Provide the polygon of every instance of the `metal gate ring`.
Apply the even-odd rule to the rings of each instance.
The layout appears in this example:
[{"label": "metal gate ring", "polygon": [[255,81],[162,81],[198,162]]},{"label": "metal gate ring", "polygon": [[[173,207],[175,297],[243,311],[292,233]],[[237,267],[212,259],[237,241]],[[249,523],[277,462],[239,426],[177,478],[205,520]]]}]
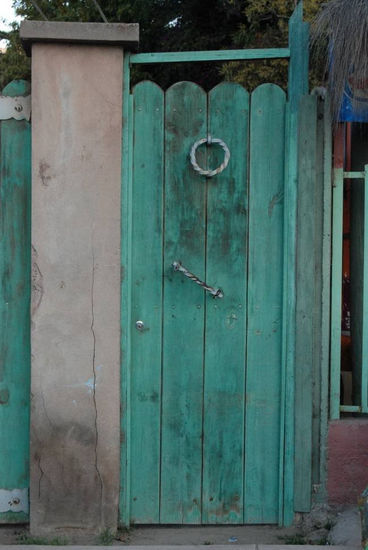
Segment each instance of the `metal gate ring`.
[{"label": "metal gate ring", "polygon": [[[230,158],[230,153],[229,149],[224,141],[218,138],[211,138],[211,136],[206,137],[208,138],[203,138],[194,143],[191,149],[190,154],[190,160],[194,170],[200,174],[208,177],[212,177],[216,175],[221,173],[227,166],[229,162]],[[214,143],[218,143],[224,151],[224,160],[218,168],[214,170],[205,170],[200,167],[197,162],[196,157],[196,151],[198,147],[205,143],[209,145]]]}]

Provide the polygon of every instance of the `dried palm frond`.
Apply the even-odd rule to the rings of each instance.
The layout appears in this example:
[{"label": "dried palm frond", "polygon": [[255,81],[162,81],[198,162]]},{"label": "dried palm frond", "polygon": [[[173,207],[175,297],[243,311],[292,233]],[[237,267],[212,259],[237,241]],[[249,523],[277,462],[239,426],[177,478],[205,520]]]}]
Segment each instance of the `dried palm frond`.
[{"label": "dried palm frond", "polygon": [[311,41],[314,52],[319,60],[324,59],[328,80],[327,85],[331,101],[333,119],[337,120],[341,106],[346,83],[351,81],[356,89],[368,89],[368,0],[331,0],[323,4],[312,25]]}]

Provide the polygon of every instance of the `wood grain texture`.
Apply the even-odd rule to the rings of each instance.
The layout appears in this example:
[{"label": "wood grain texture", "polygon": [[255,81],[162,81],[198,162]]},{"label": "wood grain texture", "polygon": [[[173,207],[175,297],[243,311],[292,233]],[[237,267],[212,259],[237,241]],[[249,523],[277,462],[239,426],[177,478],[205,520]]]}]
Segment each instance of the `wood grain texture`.
[{"label": "wood grain texture", "polygon": [[298,169],[298,115],[300,99],[303,95],[308,93],[309,40],[309,24],[303,21],[303,0],[297,4],[289,22],[289,41],[290,55],[288,85],[288,111],[286,152],[287,166],[285,192],[284,241],[284,297],[283,320],[284,333],[283,350],[283,361],[285,372],[284,393],[284,405],[285,424],[284,433],[283,498],[283,511],[280,507],[279,523],[285,525],[291,525],[294,518],[294,454],[295,444],[294,440],[295,358],[295,305],[296,301],[295,288],[296,273],[295,269],[297,193]]},{"label": "wood grain texture", "polygon": [[[1,140],[0,153],[0,262],[1,297],[0,302],[0,434],[0,489],[21,489],[29,487],[29,418],[30,396],[30,310],[31,276],[31,126],[29,122],[10,119],[0,123]],[[5,96],[20,96],[29,94],[30,86],[26,81],[13,81],[2,91]],[[24,513],[9,513],[0,514],[0,522],[23,522],[28,520]]]},{"label": "wood grain texture", "polygon": [[[209,95],[209,132],[211,136],[223,139],[231,151],[231,158],[226,171],[207,180],[207,224],[206,277],[210,284],[221,287],[224,292],[224,298],[217,301],[206,295],[204,415],[203,481],[203,506],[202,523],[243,523],[244,435],[244,415],[246,304],[247,230],[247,165],[249,102],[248,93],[239,85],[232,83],[223,83],[212,90]],[[223,161],[223,151],[219,146],[209,146],[208,151],[210,168],[215,167]]]},{"label": "wood grain texture", "polygon": [[323,228],[322,251],[322,278],[321,301],[322,316],[321,321],[322,326],[321,343],[321,398],[320,421],[320,481],[321,485],[320,498],[324,499],[326,495],[327,461],[327,445],[329,397],[329,373],[330,351],[330,303],[331,295],[330,291],[331,271],[331,217],[332,195],[332,129],[329,100],[324,102],[324,163],[323,196]]},{"label": "wood grain texture", "polygon": [[330,385],[330,415],[331,419],[338,419],[340,414],[339,410],[340,402],[340,370],[341,348],[341,313],[342,259],[343,218],[343,168],[338,168],[334,170],[334,177],[332,223],[332,261],[331,284],[331,358]]},{"label": "wood grain texture", "polygon": [[246,480],[245,521],[249,523],[273,523],[278,521],[280,418],[280,403],[282,371],[283,237],[284,164],[285,128],[285,94],[278,86],[266,84],[259,87],[253,92],[251,100],[250,153],[248,302],[248,331],[246,397]]},{"label": "wood grain texture", "polygon": [[180,62],[218,61],[244,60],[257,59],[272,59],[288,58],[290,55],[290,50],[287,48],[271,48],[267,49],[252,49],[230,50],[198,51],[174,52],[159,52],[135,54],[131,55],[131,64],[148,64],[157,63]]},{"label": "wood grain texture", "polygon": [[[162,397],[161,515],[160,523],[201,523],[202,431],[204,331],[204,294],[202,289],[180,273],[173,271],[172,263],[179,260],[203,281],[205,273],[206,179],[194,172],[188,157],[190,149],[194,142],[207,135],[207,98],[205,93],[198,85],[188,82],[174,84],[166,93],[165,126],[165,193],[164,282],[164,311]],[[199,150],[197,156],[201,166],[205,162]]]},{"label": "wood grain texture", "polygon": [[[162,252],[164,147],[164,92],[152,82],[145,81],[137,85],[134,90],[134,138],[140,145],[134,148],[133,160],[132,213],[132,233],[134,237],[134,244],[132,248],[131,297],[132,302],[131,371],[131,431],[134,435],[131,439],[131,521],[142,523],[157,523],[159,518],[160,480],[160,434],[161,388],[162,302]],[[143,321],[145,327],[141,330],[136,330],[135,323],[139,320]]]},{"label": "wood grain texture", "polygon": [[362,412],[367,413],[368,411],[368,330],[368,165],[365,166],[364,191],[364,210],[363,233],[363,272],[362,307],[362,348],[361,371],[361,400]]},{"label": "wood grain texture", "polygon": [[296,511],[305,512],[309,511],[311,494],[312,440],[312,412],[315,357],[315,336],[316,310],[315,306],[316,294],[316,240],[317,236],[316,209],[321,207],[316,196],[317,131],[317,96],[304,96],[301,102],[299,120],[299,158],[297,240],[297,261],[296,274],[297,288],[296,311],[296,343],[295,366],[295,485],[294,507]]}]

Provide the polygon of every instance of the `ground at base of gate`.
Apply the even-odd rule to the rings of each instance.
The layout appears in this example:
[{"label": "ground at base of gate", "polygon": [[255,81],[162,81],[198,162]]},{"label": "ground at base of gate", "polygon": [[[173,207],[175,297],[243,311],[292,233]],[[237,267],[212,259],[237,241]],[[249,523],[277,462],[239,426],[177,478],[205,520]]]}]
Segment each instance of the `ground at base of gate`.
[{"label": "ground at base of gate", "polygon": [[[238,545],[238,550],[316,550],[326,548],[322,545],[262,545],[252,544],[250,545]],[[204,545],[191,546],[185,545],[158,545],[148,547],[152,550],[176,550],[179,548],[182,550],[206,550]],[[93,550],[107,550],[111,546],[73,546],[70,545],[58,547],[62,550],[64,549],[73,550],[84,550],[88,549]],[[360,550],[361,546],[328,546],[333,550]],[[23,545],[1,545],[2,550],[8,549],[11,550],[23,550]],[[127,545],[128,550],[142,550],[147,548],[147,545],[143,546],[133,546]],[[228,545],[213,545],[213,550],[228,550]],[[48,546],[40,545],[32,545],[31,548],[41,550],[47,550]]]},{"label": "ground at base of gate", "polygon": [[[68,550],[86,550],[90,547],[125,546],[132,550],[158,550],[162,548],[166,550],[174,549],[180,546],[180,550],[208,550],[204,547],[211,546],[212,550],[230,550],[231,545],[239,550],[292,550],[296,548],[307,550],[316,550],[326,545],[337,550],[360,550],[360,527],[356,509],[355,516],[345,517],[346,513],[338,514],[338,518],[333,527],[328,530],[327,525],[319,526],[316,530],[315,520],[308,525],[283,528],[262,525],[256,526],[175,526],[161,527],[143,526],[119,531],[115,536],[107,530],[102,532],[99,536],[83,533],[69,532],[52,532],[46,537],[32,537],[27,526],[0,526],[0,550],[4,550],[8,546],[13,550],[21,550],[19,546],[30,545],[42,548],[48,545],[68,546]],[[345,538],[331,537],[334,531],[340,524],[343,529]],[[350,524],[348,529],[346,523]]]},{"label": "ground at base of gate", "polygon": [[211,545],[211,550],[229,550],[231,546],[243,550],[272,550],[291,550],[297,546],[305,550],[327,545],[335,549],[356,550],[360,548],[362,539],[360,514],[356,507],[333,509],[324,505],[316,505],[310,514],[298,514],[292,527],[280,527],[273,525],[242,525],[184,526],[135,526],[128,529],[121,529],[116,534],[106,529],[98,535],[81,530],[50,531],[45,537],[35,537],[30,534],[28,525],[0,525],[0,550],[4,550],[4,546],[11,546],[12,550],[21,545],[44,546],[68,546],[68,550],[97,546],[101,548],[108,546],[126,546],[131,550],[157,550],[162,547],[166,550],[180,546],[180,550],[208,550],[203,548]]}]

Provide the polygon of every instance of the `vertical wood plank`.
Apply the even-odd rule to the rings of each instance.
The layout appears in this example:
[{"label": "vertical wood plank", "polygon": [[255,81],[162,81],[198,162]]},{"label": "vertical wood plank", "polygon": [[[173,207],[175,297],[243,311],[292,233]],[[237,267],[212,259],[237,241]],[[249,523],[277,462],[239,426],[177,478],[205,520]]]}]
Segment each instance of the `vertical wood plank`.
[{"label": "vertical wood plank", "polygon": [[331,216],[332,194],[332,131],[329,100],[324,102],[324,157],[323,202],[323,225],[322,248],[322,289],[321,308],[322,312],[321,323],[321,397],[320,420],[320,480],[321,486],[320,497],[323,499],[326,495],[327,440],[328,420],[329,367],[330,353],[330,292],[331,270]]},{"label": "vertical wood plank", "polygon": [[320,416],[321,404],[321,361],[322,339],[322,307],[321,309],[322,298],[323,224],[324,173],[324,108],[325,102],[317,96],[316,150],[315,179],[314,196],[315,194],[315,221],[314,225],[315,269],[314,277],[315,279],[314,302],[313,306],[315,311],[313,333],[313,339],[314,343],[313,350],[312,419],[312,486],[316,488],[313,498],[318,498],[317,491],[317,487],[320,487],[320,424],[321,420]]},{"label": "vertical wood plank", "polygon": [[350,287],[351,309],[351,348],[353,371],[353,404],[361,407],[362,389],[363,328],[364,321],[363,316],[363,299],[364,277],[364,244],[365,192],[365,182],[361,179],[353,179],[351,186],[351,210],[355,214],[351,216],[350,225],[350,276],[351,282]]},{"label": "vertical wood plank", "polygon": [[[207,219],[206,280],[212,285],[219,286],[224,292],[224,298],[215,300],[210,296],[206,295],[205,368],[203,477],[203,523],[243,523],[244,437],[245,338],[246,327],[247,216],[247,167],[249,100],[248,93],[239,85],[232,83],[222,83],[209,93],[209,132],[211,136],[223,139],[230,149],[231,155],[228,167],[220,174],[208,180]],[[213,145],[208,150],[210,168],[215,167],[222,163],[224,152],[219,146]]]},{"label": "vertical wood plank", "polygon": [[300,97],[308,92],[309,34],[309,25],[303,21],[303,1],[301,0],[297,5],[289,21],[289,42],[290,54],[288,92],[289,110],[287,134],[286,151],[288,162],[286,178],[285,194],[284,237],[285,242],[284,251],[284,272],[283,343],[283,363],[285,371],[285,390],[284,408],[285,414],[284,442],[283,489],[283,511],[280,507],[279,524],[290,525],[293,521],[294,513],[294,406],[295,368],[294,364],[295,356],[295,264],[296,234],[297,189],[298,113]]},{"label": "vertical wood plank", "polygon": [[316,227],[319,205],[316,196],[317,133],[317,96],[304,96],[300,104],[299,127],[299,172],[298,183],[297,248],[296,277],[297,285],[296,308],[295,399],[295,456],[294,507],[295,511],[307,512],[310,508],[312,477],[312,415],[314,371],[315,361],[315,350],[316,296],[316,282],[318,275],[316,271],[316,247],[318,224]]},{"label": "vertical wood plank", "polygon": [[[0,172],[0,277],[1,285],[0,316],[0,489],[25,489],[29,487],[29,418],[30,396],[30,305],[31,283],[31,128],[30,122],[11,120],[1,121]],[[30,85],[24,81],[12,81],[3,91],[3,95],[10,96],[29,95]],[[0,522],[10,523],[28,521],[25,513],[6,512],[0,515]]]},{"label": "vertical wood plank", "polygon": [[341,349],[341,297],[342,275],[342,256],[343,222],[343,168],[335,168],[334,173],[333,204],[332,220],[332,263],[331,286],[331,359],[330,388],[330,413],[331,419],[339,419],[340,395],[340,371]]},{"label": "vertical wood plank", "polygon": [[362,412],[367,413],[368,411],[368,328],[368,165],[365,165],[364,194],[364,215],[363,238],[363,282],[362,305],[362,342],[361,375],[361,402]]},{"label": "vertical wood plank", "polygon": [[[164,108],[164,92],[152,82],[146,81],[137,85],[134,89],[134,139],[138,146],[134,148],[133,161],[132,216],[132,234],[134,238],[134,245],[132,249],[131,294],[132,303],[131,400],[131,432],[133,436],[131,442],[131,522],[136,523],[157,523],[159,518],[160,455],[161,369],[162,311],[162,225],[164,153],[163,146]],[[134,324],[139,320],[143,321],[145,327],[138,331]]]},{"label": "vertical wood plank", "polygon": [[[194,171],[189,161],[189,152],[194,142],[207,135],[207,100],[205,92],[198,86],[189,82],[180,82],[171,87],[166,93],[165,122],[165,226],[164,249],[164,311],[162,405],[161,515],[160,523],[201,523],[202,433],[203,377],[204,292],[199,286],[172,269],[172,262],[179,260],[189,269],[202,279],[205,279],[205,238],[206,180]],[[197,158],[201,165],[205,161],[198,150]]]},{"label": "vertical wood plank", "polygon": [[248,322],[247,378],[246,383],[246,459],[245,522],[270,523],[278,522],[279,517],[278,502],[279,493],[280,407],[282,368],[283,243],[284,160],[285,124],[285,94],[279,87],[266,83],[252,93],[251,106],[249,219]]}]

